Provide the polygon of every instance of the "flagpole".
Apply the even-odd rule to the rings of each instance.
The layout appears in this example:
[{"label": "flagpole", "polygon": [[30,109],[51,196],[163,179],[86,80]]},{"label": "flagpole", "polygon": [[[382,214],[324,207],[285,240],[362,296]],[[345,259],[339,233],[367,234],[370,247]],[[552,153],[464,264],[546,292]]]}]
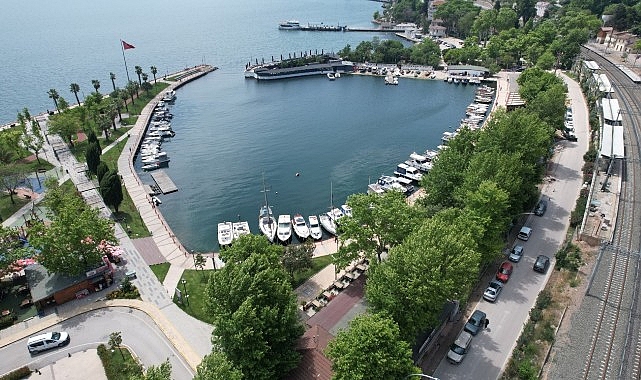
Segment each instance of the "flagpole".
[{"label": "flagpole", "polygon": [[124,49],[123,41],[121,39],[121,43],[120,43],[123,56],[123,59],[126,72],[128,83],[130,82],[130,79],[127,66]]}]

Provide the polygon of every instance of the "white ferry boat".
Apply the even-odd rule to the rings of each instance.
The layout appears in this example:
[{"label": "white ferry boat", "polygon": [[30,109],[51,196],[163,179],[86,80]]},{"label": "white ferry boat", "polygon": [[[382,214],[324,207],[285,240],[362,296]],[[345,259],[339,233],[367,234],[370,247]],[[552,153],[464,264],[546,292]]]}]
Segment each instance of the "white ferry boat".
[{"label": "white ferry boat", "polygon": [[282,30],[299,30],[301,29],[300,22],[296,20],[289,20],[279,23],[278,29]]}]

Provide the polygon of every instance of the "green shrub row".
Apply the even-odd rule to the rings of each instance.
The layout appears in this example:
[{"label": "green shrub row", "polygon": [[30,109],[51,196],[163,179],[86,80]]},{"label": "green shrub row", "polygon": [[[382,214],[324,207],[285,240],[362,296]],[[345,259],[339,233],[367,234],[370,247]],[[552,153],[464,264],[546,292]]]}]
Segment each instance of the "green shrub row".
[{"label": "green shrub row", "polygon": [[131,360],[129,353],[126,354],[130,358],[129,362],[124,359],[124,355],[116,353],[112,353],[104,344],[98,346],[97,351],[104,368],[106,376],[108,380],[125,380],[142,374],[142,367]]},{"label": "green shrub row", "polygon": [[10,313],[12,314],[6,316],[0,317],[0,329],[3,329],[7,327],[12,326],[17,319],[17,317],[14,313]]},{"label": "green shrub row", "polygon": [[8,373],[0,377],[0,380],[17,380],[24,379],[30,376],[30,375],[32,371],[26,366],[24,366]]}]

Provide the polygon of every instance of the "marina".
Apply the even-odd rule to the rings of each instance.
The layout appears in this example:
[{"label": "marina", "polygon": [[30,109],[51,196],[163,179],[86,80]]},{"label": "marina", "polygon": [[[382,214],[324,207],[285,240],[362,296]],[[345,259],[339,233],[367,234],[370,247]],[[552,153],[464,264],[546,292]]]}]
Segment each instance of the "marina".
[{"label": "marina", "polygon": [[178,188],[165,172],[165,171],[161,170],[150,174],[157,185],[162,194],[167,194],[178,191]]}]

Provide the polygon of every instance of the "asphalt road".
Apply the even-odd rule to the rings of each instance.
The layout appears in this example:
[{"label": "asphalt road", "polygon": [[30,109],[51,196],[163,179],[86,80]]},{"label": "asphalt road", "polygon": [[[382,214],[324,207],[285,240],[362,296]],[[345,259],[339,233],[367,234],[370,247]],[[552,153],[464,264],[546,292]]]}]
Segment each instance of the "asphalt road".
[{"label": "asphalt road", "polygon": [[[514,271],[496,303],[492,304],[483,300],[479,301],[477,308],[485,312],[490,322],[488,328],[473,338],[469,353],[460,365],[452,365],[444,358],[433,375],[440,379],[495,379],[499,377],[511,354],[518,338],[540,291],[544,288],[551,272],[555,254],[565,237],[571,211],[574,207],[582,184],[581,168],[583,164],[583,155],[588,149],[588,111],[578,84],[563,77],[568,85],[574,116],[574,122],[578,142],[560,141],[556,146],[556,153],[548,167],[548,176],[542,188],[543,198],[548,199],[548,207],[544,216],[529,215],[525,224],[533,229],[532,235],[527,242],[513,242],[524,246],[524,255],[520,262],[514,266]],[[532,267],[536,258],[540,254],[547,255],[552,260],[550,270],[544,275],[533,271]]]},{"label": "asphalt road", "polygon": [[[94,348],[102,343],[107,344],[109,336],[112,332],[120,331],[125,346],[129,347],[145,367],[152,365],[159,365],[168,358],[172,366],[172,379],[185,380],[193,378],[194,374],[179,354],[154,323],[152,319],[142,312],[133,309],[117,307],[101,309],[71,318],[44,331],[65,331],[70,334],[71,340],[67,346],[55,349],[36,355],[29,355],[26,345],[26,338],[0,349],[0,373],[5,373],[22,366],[27,365],[31,368],[41,368],[71,354],[77,353],[89,348]],[[91,378],[91,374],[87,374],[87,378]]]}]

